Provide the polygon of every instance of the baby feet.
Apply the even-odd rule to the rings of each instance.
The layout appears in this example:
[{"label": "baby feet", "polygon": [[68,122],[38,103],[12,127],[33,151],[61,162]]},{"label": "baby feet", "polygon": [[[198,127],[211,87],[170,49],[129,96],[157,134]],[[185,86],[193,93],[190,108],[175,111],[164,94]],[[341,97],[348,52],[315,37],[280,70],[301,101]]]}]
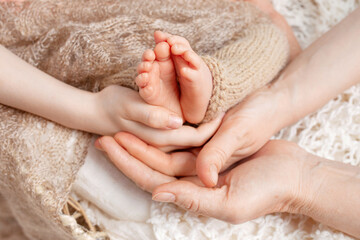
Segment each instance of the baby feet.
[{"label": "baby feet", "polygon": [[142,60],[137,69],[139,74],[136,78],[135,81],[139,88],[139,94],[146,102],[152,105],[162,106],[172,111],[182,117],[181,107],[179,101],[179,92],[174,65],[170,55],[170,46],[165,42],[159,42],[156,46],[154,50],[146,50],[142,56]]},{"label": "baby feet", "polygon": [[[210,70],[202,59],[192,50],[188,41],[184,38],[157,31],[154,35],[156,46],[154,51],[150,50],[145,51],[143,55],[143,61],[138,68],[139,75],[135,80],[140,89],[140,95],[147,103],[166,107],[176,113],[181,113],[185,120],[191,123],[198,123],[202,121],[205,115],[212,91],[212,76]],[[180,86],[180,92],[179,94],[178,81]],[[176,75],[178,79],[176,82]]]},{"label": "baby feet", "polygon": [[202,121],[205,115],[212,92],[213,84],[212,75],[208,67],[199,55],[196,54],[191,48],[189,43],[185,38],[177,36],[170,36],[167,41],[171,47],[171,51],[180,87],[180,103],[185,119],[191,123],[198,123]]}]

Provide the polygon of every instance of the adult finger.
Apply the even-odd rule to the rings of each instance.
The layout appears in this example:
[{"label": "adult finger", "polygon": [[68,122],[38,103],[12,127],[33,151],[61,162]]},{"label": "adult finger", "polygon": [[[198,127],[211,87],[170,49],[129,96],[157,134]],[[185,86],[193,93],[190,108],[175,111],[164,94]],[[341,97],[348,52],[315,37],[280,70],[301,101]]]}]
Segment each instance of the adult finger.
[{"label": "adult finger", "polygon": [[230,121],[228,122],[225,121],[220,127],[216,134],[212,138],[203,148],[200,152],[197,158],[196,163],[197,174],[201,181],[208,187],[212,187],[216,185],[218,180],[218,174],[230,158],[234,152],[242,146],[243,142],[246,137],[239,136],[237,132],[237,125]]},{"label": "adult finger", "polygon": [[96,146],[102,150],[106,152],[109,158],[118,169],[123,172],[126,176],[132,180],[142,189],[149,192],[153,192],[154,188],[161,184],[167,183],[176,180],[176,178],[167,176],[158,172],[153,170],[144,164],[133,157],[116,142],[114,138],[107,136],[99,138],[96,142]]},{"label": "adult finger", "polygon": [[158,149],[144,142],[135,136],[129,133],[123,132],[115,134],[114,138],[127,152],[135,158],[141,161],[145,164],[151,168],[164,174],[170,176],[192,176],[196,174],[196,167],[195,163],[196,157],[192,152],[177,152],[169,154],[165,153]]},{"label": "adult finger", "polygon": [[156,188],[153,192],[153,200],[163,202],[171,202],[189,211],[199,214],[207,216],[213,217],[224,220],[228,220],[228,216],[227,205],[228,199],[227,197],[228,187],[225,185],[220,188],[208,188],[199,186],[191,182],[180,180],[173,182],[164,184]]}]

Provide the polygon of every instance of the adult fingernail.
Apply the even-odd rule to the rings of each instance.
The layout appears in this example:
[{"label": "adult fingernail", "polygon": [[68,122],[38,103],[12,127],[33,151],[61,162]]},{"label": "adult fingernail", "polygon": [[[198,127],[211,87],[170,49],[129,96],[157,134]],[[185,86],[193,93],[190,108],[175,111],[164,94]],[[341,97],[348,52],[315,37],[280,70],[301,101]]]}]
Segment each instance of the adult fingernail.
[{"label": "adult fingernail", "polygon": [[214,186],[215,184],[216,186],[218,179],[218,172],[217,168],[215,164],[212,164],[210,167],[210,179]]},{"label": "adult fingernail", "polygon": [[161,193],[157,193],[155,196],[154,195],[152,199],[155,201],[164,202],[175,202],[175,201],[176,198],[174,194],[166,192],[159,192]]},{"label": "adult fingernail", "polygon": [[177,116],[170,116],[169,118],[169,122],[168,127],[174,129],[178,128],[182,126],[183,122],[182,118],[181,118]]}]

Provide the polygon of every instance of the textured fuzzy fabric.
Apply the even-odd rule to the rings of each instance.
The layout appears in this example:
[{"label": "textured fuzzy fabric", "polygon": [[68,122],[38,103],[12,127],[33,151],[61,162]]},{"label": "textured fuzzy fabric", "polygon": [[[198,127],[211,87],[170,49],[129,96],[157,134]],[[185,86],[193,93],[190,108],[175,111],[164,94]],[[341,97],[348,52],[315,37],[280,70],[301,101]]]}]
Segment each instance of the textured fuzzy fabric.
[{"label": "textured fuzzy fabric", "polygon": [[[68,84],[90,91],[98,91],[111,84],[117,84],[135,89],[134,78],[136,74],[136,66],[144,50],[154,47],[152,33],[159,29],[188,38],[195,51],[212,59],[213,63],[210,67],[215,79],[214,83],[220,83],[225,92],[224,86],[239,89],[226,107],[228,108],[254,89],[261,86],[272,79],[286,63],[288,52],[285,36],[253,7],[247,3],[212,0],[186,0],[178,1],[168,0],[134,1],[98,0],[86,1],[58,0],[60,1],[40,0],[23,2],[18,4],[0,3],[0,43],[31,64]],[[90,138],[89,134],[71,130],[32,115],[0,105],[0,160],[0,191],[24,232],[30,239],[93,239],[90,235],[73,226],[73,219],[60,217],[61,211],[67,199],[71,185],[85,157]],[[209,109],[214,109],[209,118],[215,116],[220,107],[210,107],[215,104],[223,104],[227,99],[216,96],[222,91],[214,91],[213,99],[220,99],[211,102]],[[244,84],[245,90],[241,90],[241,85],[235,85],[234,80]],[[264,73],[250,75],[246,71]],[[243,64],[247,61],[254,63],[249,65]],[[262,43],[250,45],[252,41]],[[239,74],[238,78],[234,78],[234,74]],[[222,83],[229,81],[228,86]]]},{"label": "textured fuzzy fabric", "polygon": [[[250,26],[239,32],[237,37],[239,40],[227,45],[216,51],[210,56],[203,57],[203,59],[208,66],[213,76],[213,90],[209,105],[203,122],[211,120],[220,112],[224,112],[245,98],[248,94],[270,82],[276,76],[287,61],[288,54],[288,43],[285,36],[280,37],[279,30],[274,26],[270,24],[257,16],[255,21],[251,21]],[[248,9],[244,9],[244,13],[241,13],[243,17],[250,18],[252,14]],[[250,16],[245,16],[250,13]]]},{"label": "textured fuzzy fabric", "polygon": [[[94,222],[104,225],[114,240],[123,239],[133,240],[138,239],[181,240],[185,239],[196,240],[233,240],[237,239],[260,240],[266,239],[287,240],[301,240],[305,239],[326,240],[351,240],[352,238],[334,229],[314,221],[306,216],[289,214],[271,214],[240,225],[233,225],[212,218],[200,217],[185,211],[171,204],[153,202],[150,211],[151,217],[146,223],[152,227],[154,238],[151,233],[146,237],[137,237],[142,233],[146,231],[148,226],[142,226],[145,222],[131,220],[125,221],[108,216],[90,201],[83,201],[84,206]],[[293,125],[281,131],[275,138],[289,140],[295,142],[308,151],[320,156],[360,167],[360,84],[349,89],[332,100],[327,105]],[[346,16],[359,5],[359,1],[351,0],[340,1],[336,0],[286,0],[274,0],[273,4],[278,11],[285,16],[292,27],[297,38],[303,47],[306,47]],[[124,192],[124,188],[119,184],[114,187],[118,187],[118,191]],[[127,231],[131,227],[131,232]]]},{"label": "textured fuzzy fabric", "polygon": [[26,239],[18,223],[12,214],[10,209],[9,209],[8,205],[5,201],[5,200],[1,195],[0,198],[0,239],[5,240],[22,240]]},{"label": "textured fuzzy fabric", "polygon": [[[150,222],[153,226],[156,239],[167,239],[178,240],[182,239],[197,240],[233,240],[238,239],[261,240],[265,239],[288,240],[301,240],[305,239],[324,240],[350,240],[354,238],[302,215],[282,214],[271,214],[240,225],[232,225],[212,218],[198,217],[179,208],[172,204],[158,203],[154,202],[151,211],[151,217]],[[332,100],[326,105],[315,113],[311,114],[292,126],[283,129],[275,138],[289,140],[297,143],[306,150],[319,156],[360,167],[360,84],[349,89]],[[309,45],[360,5],[358,0],[346,0],[342,1],[334,0],[272,0],[274,7],[287,19],[302,47]]]}]

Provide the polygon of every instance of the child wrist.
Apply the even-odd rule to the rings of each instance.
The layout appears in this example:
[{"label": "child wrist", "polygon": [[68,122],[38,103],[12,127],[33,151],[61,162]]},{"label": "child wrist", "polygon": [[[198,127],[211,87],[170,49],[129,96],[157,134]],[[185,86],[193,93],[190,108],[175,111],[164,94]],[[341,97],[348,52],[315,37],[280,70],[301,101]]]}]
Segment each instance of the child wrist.
[{"label": "child wrist", "polygon": [[93,133],[98,133],[98,131],[96,127],[96,123],[102,122],[97,118],[101,115],[99,99],[99,94],[90,92],[84,91],[82,95],[82,102],[87,104],[81,104],[79,107],[78,111],[75,115],[77,116],[77,125],[78,125],[77,129]]}]

